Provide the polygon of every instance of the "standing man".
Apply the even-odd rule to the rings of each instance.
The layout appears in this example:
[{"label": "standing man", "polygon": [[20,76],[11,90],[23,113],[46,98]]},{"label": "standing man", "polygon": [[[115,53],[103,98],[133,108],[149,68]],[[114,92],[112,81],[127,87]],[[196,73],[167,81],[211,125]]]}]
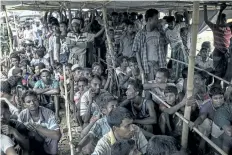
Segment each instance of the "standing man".
[{"label": "standing man", "polygon": [[141,74],[145,73],[146,76],[148,76],[148,80],[153,80],[154,78],[155,73],[158,68],[165,68],[166,66],[166,61],[164,52],[160,49],[160,44],[162,44],[160,41],[160,34],[158,30],[157,31],[158,25],[158,16],[159,12],[155,9],[150,9],[148,10],[147,10],[145,15],[146,25],[143,29],[139,31],[135,37],[133,46],[132,51],[136,53],[136,57],[138,62],[139,69]]},{"label": "standing man", "polygon": [[[225,8],[227,7],[226,4],[223,3],[221,6],[220,10],[216,24],[214,24],[208,20],[207,11],[207,5],[204,5],[204,15],[205,23],[210,27],[213,32],[214,38],[214,46],[215,48],[213,52],[213,62],[215,70],[215,75],[220,77],[224,77],[226,72],[228,62],[229,54],[228,47],[229,49],[230,43],[230,39],[232,36],[230,27],[227,25],[226,20],[226,15],[223,13],[222,13]],[[216,79],[215,80],[214,84],[220,85],[220,80]]]}]

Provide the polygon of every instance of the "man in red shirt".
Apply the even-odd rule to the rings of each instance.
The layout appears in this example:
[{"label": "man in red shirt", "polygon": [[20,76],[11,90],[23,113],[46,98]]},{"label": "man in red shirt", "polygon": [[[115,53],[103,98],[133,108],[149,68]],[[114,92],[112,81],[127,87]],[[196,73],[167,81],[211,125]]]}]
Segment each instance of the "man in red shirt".
[{"label": "man in red shirt", "polygon": [[[220,8],[220,10],[216,24],[214,24],[208,20],[207,11],[207,5],[204,5],[204,19],[206,24],[210,27],[213,32],[214,40],[214,46],[215,48],[213,52],[213,62],[215,70],[215,75],[220,77],[224,77],[226,72],[228,61],[229,55],[229,51],[228,51],[230,44],[230,38],[232,37],[231,30],[227,23],[226,22],[226,15],[223,13],[222,13],[225,8],[227,7],[225,3],[223,3]],[[214,84],[220,84],[220,80],[216,79],[215,80]]]}]

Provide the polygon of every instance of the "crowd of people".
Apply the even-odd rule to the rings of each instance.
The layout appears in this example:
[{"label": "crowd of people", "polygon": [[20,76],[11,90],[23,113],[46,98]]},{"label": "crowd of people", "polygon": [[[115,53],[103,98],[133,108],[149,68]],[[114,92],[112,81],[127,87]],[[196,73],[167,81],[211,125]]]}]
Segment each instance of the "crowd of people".
[{"label": "crowd of people", "polygon": [[[33,23],[25,23],[19,26],[14,45],[14,50],[7,59],[1,62],[1,82],[0,87],[1,107],[0,111],[1,117],[1,153],[8,155],[24,154],[35,155],[54,155],[59,154],[58,145],[61,135],[61,129],[59,125],[62,119],[59,112],[64,106],[65,99],[70,106],[71,117],[82,129],[79,143],[75,147],[75,153],[98,155],[169,155],[218,153],[202,139],[193,132],[189,132],[189,149],[183,150],[180,146],[183,122],[175,113],[184,114],[184,106],[191,106],[191,117],[188,124],[190,131],[195,127],[222,149],[229,154],[232,147],[232,86],[224,84],[219,80],[208,75],[205,71],[212,73],[221,78],[231,81],[230,71],[231,53],[232,24],[226,22],[226,16],[223,11],[227,6],[222,3],[216,24],[211,23],[207,16],[207,5],[204,6],[204,18],[206,23],[212,31],[214,36],[214,49],[211,53],[211,41],[203,42],[194,64],[202,70],[194,70],[194,80],[193,97],[187,98],[187,88],[188,66],[172,60],[167,61],[168,49],[169,44],[171,48],[171,58],[187,63],[191,45],[191,26],[188,11],[177,12],[172,16],[165,16],[159,20],[159,11],[155,9],[148,9],[144,15],[133,12],[113,12],[107,16],[107,37],[101,12],[94,10],[86,15],[82,11],[72,15],[69,5],[65,5],[68,9],[68,14],[64,11],[59,11],[59,15],[56,19],[51,12],[46,12],[42,19]],[[168,109],[161,101],[165,102],[172,107]]]}]

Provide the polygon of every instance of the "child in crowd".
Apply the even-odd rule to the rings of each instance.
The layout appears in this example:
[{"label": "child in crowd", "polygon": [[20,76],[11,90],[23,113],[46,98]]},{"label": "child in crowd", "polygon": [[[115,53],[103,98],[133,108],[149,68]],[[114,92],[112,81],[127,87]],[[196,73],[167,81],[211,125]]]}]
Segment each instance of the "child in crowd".
[{"label": "child in crowd", "polygon": [[34,66],[38,64],[39,63],[44,63],[46,67],[47,68],[51,67],[49,65],[49,63],[44,57],[45,54],[43,53],[46,52],[42,49],[39,49],[35,51],[34,56],[34,57],[31,61],[31,66]]},{"label": "child in crowd", "polygon": [[76,110],[73,112],[77,112],[76,113],[75,117],[79,125],[82,126],[83,124],[82,120],[80,116],[80,101],[82,96],[88,89],[88,79],[84,78],[79,78],[79,80],[77,82],[78,91],[75,94],[74,98],[75,106]]},{"label": "child in crowd", "polygon": [[10,60],[12,65],[14,66],[11,68],[10,69],[8,72],[8,78],[12,76],[14,75],[12,75],[13,69],[18,68],[19,68],[20,61],[20,57],[16,54],[12,53],[10,56]]}]

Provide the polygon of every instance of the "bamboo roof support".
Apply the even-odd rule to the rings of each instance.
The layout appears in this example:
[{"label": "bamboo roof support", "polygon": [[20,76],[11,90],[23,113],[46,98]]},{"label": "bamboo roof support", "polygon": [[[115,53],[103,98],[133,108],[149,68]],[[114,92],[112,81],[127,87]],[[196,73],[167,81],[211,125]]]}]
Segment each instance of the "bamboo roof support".
[{"label": "bamboo roof support", "polygon": [[10,53],[14,52],[13,51],[13,39],[12,32],[11,32],[9,23],[8,18],[7,11],[5,6],[2,7],[4,7],[5,17],[7,28],[9,41],[9,45]]},{"label": "bamboo roof support", "polygon": [[[114,71],[113,71],[114,73],[117,85],[117,87],[119,87],[119,84],[115,70],[116,66],[115,61],[115,56],[113,47],[111,39],[109,36],[109,32],[107,20],[107,11],[105,6],[103,6],[102,11],[103,15],[103,19],[104,23],[105,31],[106,36],[109,49],[109,51],[112,61]],[[118,89],[118,95],[120,95],[120,90]]]},{"label": "bamboo roof support", "polygon": [[[195,63],[196,49],[198,29],[199,19],[199,7],[200,3],[198,2],[193,2],[193,18],[191,34],[192,46],[189,57],[188,75],[187,86],[187,96],[188,98],[192,96],[193,94],[193,85],[194,69]],[[181,143],[183,148],[186,149],[187,149],[188,143],[188,137],[189,131],[188,124],[184,123],[183,124],[182,136]],[[185,106],[185,108],[184,117],[188,120],[190,120],[191,112],[191,106]]]},{"label": "bamboo roof support", "polygon": [[63,67],[64,82],[65,96],[64,95],[65,100],[66,117],[66,119],[68,130],[69,143],[70,147],[70,154],[73,155],[74,155],[74,145],[72,143],[72,135],[71,131],[70,116],[70,109],[68,101],[69,101],[68,93],[67,88],[67,82],[65,70],[65,64]]}]

